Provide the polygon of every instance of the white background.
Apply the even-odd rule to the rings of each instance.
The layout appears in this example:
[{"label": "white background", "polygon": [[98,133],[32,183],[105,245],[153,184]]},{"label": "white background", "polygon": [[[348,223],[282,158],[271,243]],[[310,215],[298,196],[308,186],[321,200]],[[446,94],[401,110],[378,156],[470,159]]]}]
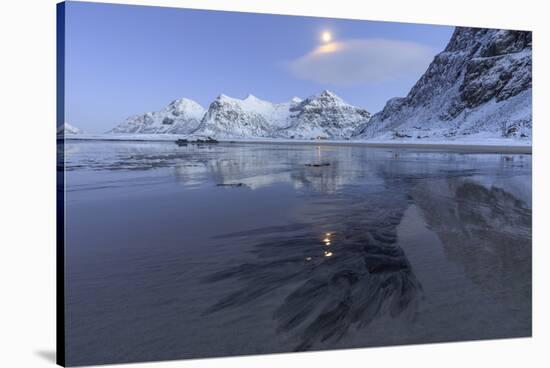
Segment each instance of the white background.
[{"label": "white background", "polygon": [[[0,2],[0,149],[1,155],[0,186],[0,367],[37,367],[52,366],[55,353],[55,58],[55,0],[14,0]],[[335,351],[330,352],[271,355],[140,364],[140,367],[261,367],[299,366],[332,367],[488,367],[549,366],[550,332],[549,318],[550,260],[547,213],[549,180],[548,167],[550,137],[548,133],[550,96],[549,88],[550,50],[548,10],[545,1],[518,0],[514,1],[500,0],[384,0],[380,1],[352,0],[185,0],[140,1],[112,1],[113,2],[318,16],[534,30],[534,167],[533,171],[534,193],[534,254],[534,320],[533,338]]]}]

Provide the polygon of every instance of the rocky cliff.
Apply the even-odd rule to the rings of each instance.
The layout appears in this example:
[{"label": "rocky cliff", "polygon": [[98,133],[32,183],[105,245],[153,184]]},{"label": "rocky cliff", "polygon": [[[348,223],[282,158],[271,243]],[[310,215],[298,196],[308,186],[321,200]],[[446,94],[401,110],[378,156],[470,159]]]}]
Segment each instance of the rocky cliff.
[{"label": "rocky cliff", "polygon": [[357,138],[384,138],[413,139],[471,137],[507,137],[530,138],[532,122],[531,99],[531,70],[532,50],[531,32],[457,27],[444,51],[436,55],[426,72],[413,87],[406,97],[390,99],[383,110],[373,116],[371,120],[361,126],[353,135]]}]

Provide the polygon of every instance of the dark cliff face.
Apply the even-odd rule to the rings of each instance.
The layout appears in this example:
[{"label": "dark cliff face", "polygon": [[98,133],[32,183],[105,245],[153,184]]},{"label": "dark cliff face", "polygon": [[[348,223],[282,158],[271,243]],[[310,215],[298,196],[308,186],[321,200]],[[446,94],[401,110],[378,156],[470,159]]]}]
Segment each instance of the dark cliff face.
[{"label": "dark cliff face", "polygon": [[436,56],[427,71],[411,90],[407,97],[407,102],[412,106],[426,103],[426,98],[435,96],[434,87],[444,87],[459,83],[459,96],[448,116],[453,117],[467,107],[471,108],[476,107],[496,97],[498,102],[513,96],[531,87],[531,32],[457,27],[448,45],[444,51]]},{"label": "dark cliff face", "polygon": [[[494,98],[499,102],[514,96],[531,87],[531,33],[519,31],[499,31],[489,36],[489,42],[480,45],[478,51],[466,63],[464,78],[460,88],[460,97],[465,107],[476,107]],[[509,58],[509,54],[518,54],[516,58]]]},{"label": "dark cliff face", "polygon": [[[357,135],[370,137],[392,130],[414,131],[414,127],[423,129],[438,128],[444,134],[455,135],[462,132],[477,133],[489,130],[502,135],[502,126],[521,123],[530,131],[531,114],[530,109],[530,95],[514,100],[514,110],[524,109],[523,116],[507,114],[506,101],[531,89],[531,70],[531,32],[457,27],[444,51],[436,56],[424,74],[404,98],[391,99],[382,111],[374,115],[370,122],[357,131]],[[482,112],[486,105],[493,101],[498,104]],[[473,120],[471,114],[476,111],[482,111]],[[480,123],[477,128],[475,119],[479,119]],[[481,122],[485,117],[487,121]]]}]

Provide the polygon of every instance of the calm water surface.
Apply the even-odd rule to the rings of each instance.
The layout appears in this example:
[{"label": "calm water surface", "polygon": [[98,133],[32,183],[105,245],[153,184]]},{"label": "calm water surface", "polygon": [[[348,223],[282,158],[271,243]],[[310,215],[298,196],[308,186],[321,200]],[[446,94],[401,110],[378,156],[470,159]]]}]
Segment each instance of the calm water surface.
[{"label": "calm water surface", "polygon": [[531,155],[487,154],[319,145],[229,144],[178,147],[173,142],[65,142],[66,178],[67,363],[73,365],[203,357],[525,336],[531,336]]}]

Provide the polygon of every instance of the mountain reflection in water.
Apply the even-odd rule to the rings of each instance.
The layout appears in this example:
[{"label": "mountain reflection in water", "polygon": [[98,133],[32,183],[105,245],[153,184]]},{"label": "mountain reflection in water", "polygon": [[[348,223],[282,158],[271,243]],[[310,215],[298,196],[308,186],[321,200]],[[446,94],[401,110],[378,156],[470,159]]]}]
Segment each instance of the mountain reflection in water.
[{"label": "mountain reflection in water", "polygon": [[[532,217],[530,192],[527,200],[521,199],[499,187],[476,184],[475,179],[454,178],[417,184],[410,191],[416,205],[420,208],[428,227],[437,234],[443,245],[446,256],[452,262],[458,264],[470,280],[484,288],[493,291],[498,299],[508,299],[501,302],[515,306],[519,311],[531,297],[531,227]],[[506,289],[508,293],[498,293]]]},{"label": "mountain reflection in water", "polygon": [[523,336],[531,335],[531,156],[319,145],[233,144],[175,146],[172,142],[66,142],[65,147],[66,180],[67,342],[67,356],[70,364],[91,364],[369,346]]}]

